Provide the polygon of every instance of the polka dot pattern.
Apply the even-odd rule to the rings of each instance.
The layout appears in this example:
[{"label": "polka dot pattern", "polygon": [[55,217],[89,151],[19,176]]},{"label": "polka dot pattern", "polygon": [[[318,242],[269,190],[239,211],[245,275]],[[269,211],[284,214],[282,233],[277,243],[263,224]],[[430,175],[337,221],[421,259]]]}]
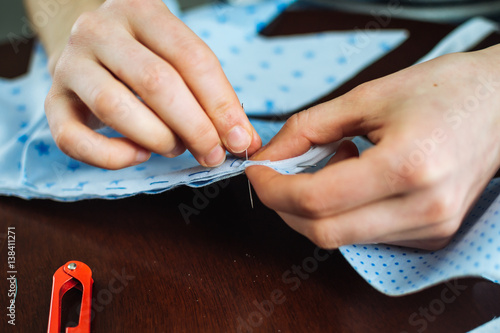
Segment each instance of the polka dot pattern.
[{"label": "polka dot pattern", "polygon": [[[157,193],[183,184],[199,187],[243,172],[241,160],[229,155],[226,162],[221,167],[209,170],[202,168],[188,151],[172,160],[153,154],[149,161],[138,166],[114,171],[108,171],[78,162],[63,154],[57,147],[51,135],[44,113],[44,101],[51,84],[51,78],[47,70],[47,58],[41,44],[35,43],[29,71],[26,75],[12,80],[0,79],[0,123],[4,125],[5,130],[0,131],[0,159],[5,162],[0,164],[0,193],[28,198],[39,197],[68,201],[99,197],[104,198],[119,198],[141,193]],[[290,4],[293,0],[281,0],[261,2],[251,6],[233,6],[219,2],[184,13],[180,13],[174,1],[166,0],[168,7],[189,25],[203,39],[212,47],[246,110],[255,114],[274,114],[295,109],[322,95],[387,51],[379,46],[383,42],[395,47],[407,37],[403,31],[393,31],[374,35],[373,50],[366,49],[363,56],[353,56],[349,66],[339,67],[333,62],[339,51],[336,47],[344,43],[349,33],[316,34],[275,38],[264,38],[257,32]],[[253,123],[265,144],[281,127],[284,122],[269,122],[255,120]],[[108,137],[121,136],[108,127],[98,131]],[[294,165],[287,169],[277,166],[284,173],[298,172]],[[79,149],[92,149],[93,143],[83,143]]]},{"label": "polka dot pattern", "polygon": [[[436,251],[427,251],[381,244],[375,245],[353,245],[341,247],[341,252],[358,273],[375,288],[384,293],[391,295],[401,295],[414,292],[430,286],[447,280],[465,276],[476,276],[485,278],[498,283],[500,279],[500,233],[490,231],[500,229],[500,179],[494,179],[489,184],[449,245],[443,249]],[[370,144],[363,140],[355,140],[360,151],[369,148]]]},{"label": "polka dot pattern", "polygon": [[[13,195],[25,198],[47,198],[63,201],[72,201],[93,198],[103,198],[112,199],[129,196],[139,193],[157,193],[182,185],[201,187],[243,173],[245,167],[250,164],[267,164],[282,173],[297,173],[305,168],[296,166],[315,164],[335,151],[335,146],[315,147],[303,155],[285,161],[267,162],[245,161],[228,154],[226,161],[217,168],[203,168],[188,151],[172,160],[155,154],[146,162],[137,166],[114,171],[101,169],[76,161],[65,155],[58,149],[51,135],[43,109],[43,102],[50,86],[50,80],[46,81],[46,67],[47,59],[42,48],[36,44],[28,75],[11,80],[0,80],[0,103],[6,112],[0,112],[0,124],[14,124],[14,126],[4,126],[6,134],[0,130],[0,160],[4,161],[0,166],[0,195]],[[250,120],[265,144],[283,127],[284,121]],[[97,131],[108,137],[118,137],[120,134],[107,127]],[[261,100],[263,109],[273,109],[275,100]],[[81,149],[93,149],[92,144]]]},{"label": "polka dot pattern", "polygon": [[229,80],[249,115],[273,115],[298,109],[318,99],[342,84],[361,70],[398,46],[408,37],[404,30],[378,31],[351,31],[320,33],[282,37],[265,37],[257,34],[272,19],[288,6],[293,0],[273,0],[250,5],[233,6],[225,4],[208,5],[192,11],[182,17],[185,23],[199,36],[205,41],[218,57]]},{"label": "polka dot pattern", "polygon": [[[0,132],[0,156],[0,195],[13,195],[25,198],[49,198],[62,201],[71,201],[97,197],[110,199],[130,196],[139,193],[155,193],[164,191],[185,183],[194,187],[200,187],[243,172],[242,160],[230,155],[222,166],[216,169],[208,169],[201,167],[191,154],[187,152],[174,159],[168,159],[154,153],[149,161],[137,166],[113,171],[96,168],[72,159],[61,152],[57,147],[51,135],[44,112],[44,100],[50,87],[51,81],[46,68],[47,60],[44,50],[36,42],[29,72],[26,76],[13,79],[0,79],[0,104],[4,110],[0,114],[0,124],[11,124],[15,126],[4,126],[5,130]],[[277,133],[284,122],[271,122],[255,120],[253,124],[265,143]],[[108,137],[116,137],[121,135],[111,129],[106,127],[98,131]],[[291,168],[283,168],[283,164],[275,167],[281,172],[297,172],[294,164]],[[268,109],[273,107],[272,101],[262,101]],[[82,148],[92,149],[92,146]]]},{"label": "polka dot pattern", "polygon": [[[380,32],[367,35],[372,42],[365,46],[366,40],[351,32],[315,34],[303,36],[264,38],[256,33],[283,9],[291,0],[276,0],[252,6],[231,7],[226,5],[208,6],[181,16],[214,50],[245,108],[251,114],[274,114],[298,108],[324,95],[354,75],[365,66],[399,45],[407,37],[402,31]],[[50,76],[46,69],[47,59],[40,44],[36,44],[28,75],[12,80],[0,79],[1,124],[9,124],[7,131],[0,131],[1,160],[8,162],[0,164],[0,193],[28,197],[42,197],[60,200],[77,200],[91,197],[114,198],[129,196],[140,192],[155,193],[174,187],[173,179],[181,174],[190,186],[202,186],[229,176],[246,162],[230,156],[223,170],[213,176],[212,171],[197,167],[193,156],[187,153],[172,161],[154,154],[148,163],[118,171],[112,171],[94,168],[71,159],[58,150],[51,136],[44,115],[43,102],[51,84]],[[481,276],[497,283],[500,279],[500,180],[494,180],[489,185],[449,246],[442,250],[431,252],[381,245],[355,245],[342,247],[341,252],[358,273],[375,288],[389,295],[400,295],[420,290],[431,285],[460,276]],[[274,135],[284,123],[254,123],[264,141]],[[498,319],[473,332],[478,333],[500,331]],[[361,150],[370,147],[364,140],[357,138],[355,142]],[[108,136],[119,136],[106,127],[100,132]]]}]

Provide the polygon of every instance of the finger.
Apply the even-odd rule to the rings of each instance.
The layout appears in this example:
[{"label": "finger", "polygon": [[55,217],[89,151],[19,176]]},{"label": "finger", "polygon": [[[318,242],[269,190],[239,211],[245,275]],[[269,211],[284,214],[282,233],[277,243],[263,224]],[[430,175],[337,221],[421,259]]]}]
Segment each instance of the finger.
[{"label": "finger", "polygon": [[[251,145],[249,149],[251,152],[247,152],[249,157],[250,156],[262,146],[262,141],[259,135],[255,129],[254,127],[252,130],[253,132],[252,137],[252,141]],[[240,156],[240,155],[236,154],[238,156]]]},{"label": "finger", "polygon": [[103,64],[142,97],[145,102],[182,141],[200,163],[206,166],[215,166],[220,164],[224,161],[225,153],[217,132],[210,119],[201,108],[182,79],[174,68],[135,40],[130,35],[118,33],[107,48],[96,47],[94,51],[99,61]]},{"label": "finger", "polygon": [[[394,164],[391,147],[387,148],[382,144],[368,150],[358,158],[351,158],[329,165],[313,174],[283,175],[265,166],[251,166],[246,169],[246,173],[256,192],[264,204],[277,211],[284,211],[307,217],[323,217],[337,214],[356,207],[404,193],[409,189],[411,184],[407,178],[397,178],[395,182],[391,175],[398,175],[394,171]],[[343,154],[352,153],[349,147],[349,151],[340,152]],[[341,160],[345,155],[340,157]]]},{"label": "finger", "polygon": [[142,163],[149,159],[151,153],[136,144],[125,138],[108,138],[92,130],[85,125],[85,120],[84,113],[89,112],[84,104],[74,98],[70,98],[67,94],[55,93],[51,91],[46,100],[45,107],[48,120],[52,134],[58,146],[63,152],[72,157],[88,164],[107,169],[119,169]]},{"label": "finger", "polygon": [[260,147],[255,145],[258,141],[251,139],[255,134],[250,123],[241,106],[236,95],[224,73],[217,58],[205,43],[199,38],[181,21],[170,13],[164,5],[155,6],[154,11],[146,6],[140,6],[145,15],[133,15],[131,23],[138,40],[172,65],[184,80],[190,90],[212,121],[224,145],[233,153],[240,153],[248,149],[248,154],[252,154]]},{"label": "finger", "polygon": [[350,140],[346,140],[341,143],[336,152],[326,165],[326,166],[335,164],[336,163],[340,162],[349,158],[357,157],[359,156],[359,152],[356,145],[351,141]]},{"label": "finger", "polygon": [[452,239],[451,236],[443,239],[438,238],[422,239],[409,240],[403,241],[391,242],[387,242],[387,244],[406,247],[422,249],[431,251],[432,250],[437,250],[443,248],[449,244]]},{"label": "finger", "polygon": [[421,208],[420,213],[422,220],[437,221],[437,223],[417,224],[410,230],[396,232],[387,236],[387,241],[397,245],[408,246],[430,249],[442,248],[455,235],[468,211],[467,206],[459,201],[454,195],[450,194],[450,186],[440,186],[446,190],[432,189],[417,192],[411,195],[415,204],[426,209]]},{"label": "finger", "polygon": [[[252,156],[252,160],[280,160],[300,155],[305,152],[313,145],[319,145],[337,141],[345,137],[365,134],[380,126],[379,121],[376,116],[378,110],[383,108],[384,103],[372,97],[365,100],[355,98],[358,94],[353,91],[345,95],[293,115],[274,138],[264,147]],[[367,113],[368,109],[372,113]]]},{"label": "finger", "polygon": [[284,212],[277,212],[293,229],[303,234],[319,246],[326,248],[336,248],[343,245],[357,243],[394,243],[411,242],[416,243],[422,240],[442,240],[452,236],[447,232],[443,233],[444,228],[448,227],[448,221],[453,221],[444,215],[438,215],[432,211],[432,204],[418,204],[417,198],[412,195],[396,197],[366,205],[337,215],[323,218],[308,218]]},{"label": "finger", "polygon": [[82,59],[78,61],[79,66],[74,66],[73,72],[62,79],[64,84],[71,90],[75,92],[78,96],[99,119],[136,143],[150,151],[169,157],[176,156],[183,152],[184,147],[177,137],[149,108],[136,98],[128,88],[118,81],[106,70],[95,62],[89,59]]}]

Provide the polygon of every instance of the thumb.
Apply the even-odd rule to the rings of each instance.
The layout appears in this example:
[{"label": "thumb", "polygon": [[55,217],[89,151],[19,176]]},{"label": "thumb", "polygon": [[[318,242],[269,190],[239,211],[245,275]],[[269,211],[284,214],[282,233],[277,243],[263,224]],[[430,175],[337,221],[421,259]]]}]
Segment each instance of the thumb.
[{"label": "thumb", "polygon": [[313,145],[318,145],[325,144],[340,140],[344,137],[360,135],[366,134],[370,129],[365,126],[365,120],[367,107],[365,102],[361,101],[355,101],[354,103],[352,98],[348,98],[348,94],[327,102],[318,105],[294,115],[288,119],[284,126],[272,140],[252,156],[251,160],[281,160],[292,157],[298,156],[304,153]]},{"label": "thumb", "polygon": [[335,164],[344,160],[355,157],[359,157],[359,152],[357,147],[353,142],[349,140],[344,140],[337,149],[336,152],[331,159],[327,162],[326,166]]}]

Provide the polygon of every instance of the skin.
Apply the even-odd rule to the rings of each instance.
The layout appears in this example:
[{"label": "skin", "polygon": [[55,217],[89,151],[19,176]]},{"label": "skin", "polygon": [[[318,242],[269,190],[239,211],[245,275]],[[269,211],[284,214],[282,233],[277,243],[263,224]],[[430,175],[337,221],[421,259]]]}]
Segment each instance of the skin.
[{"label": "skin", "polygon": [[468,211],[500,165],[500,102],[499,45],[478,52],[447,55],[364,84],[342,96],[294,115],[272,141],[251,158],[258,160],[279,160],[299,155],[314,145],[326,144],[348,136],[365,135],[376,145],[359,156],[353,142],[344,143],[325,168],[313,174],[283,175],[265,166],[252,166],[246,169],[246,173],[262,202],[280,215],[285,222],[323,248],[336,248],[342,245],[356,243],[387,243],[427,249],[436,249],[445,246],[456,232]]},{"label": "skin", "polygon": [[[348,136],[366,135],[376,146],[359,156],[353,143],[345,142],[326,167],[314,174],[281,175],[263,166],[248,167],[246,172],[262,202],[276,211],[293,228],[324,248],[336,248],[344,244],[384,242],[433,250],[446,245],[459,227],[465,215],[500,165],[499,141],[500,131],[500,76],[498,72],[500,48],[496,46],[479,52],[447,55],[362,85],[343,96],[294,115],[275,138],[251,158],[263,160],[281,160],[302,154],[313,145],[329,143]],[[79,0],[61,6],[47,25],[36,27],[49,56],[49,67],[54,79],[45,107],[52,134],[61,150],[74,158],[99,167],[117,169],[141,163],[149,158],[151,151],[172,158],[188,148],[202,165],[215,166],[223,162],[225,149],[240,156],[256,152],[262,143],[244,113],[216,58],[206,45],[172,14],[160,0]],[[125,138],[107,138],[92,130],[104,123],[122,133]],[[31,16],[42,9],[40,0],[24,0]],[[237,127],[247,136],[238,136],[232,130]]]},{"label": "skin", "polygon": [[[225,159],[226,150],[243,157],[246,149],[251,156],[261,145],[261,140],[249,122],[235,93],[227,79],[216,57],[204,42],[172,14],[160,0],[128,0],[88,1],[80,0],[61,5],[55,16],[46,26],[36,27],[49,56],[49,69],[53,76],[53,84],[45,102],[46,115],[53,136],[58,147],[69,156],[92,165],[109,169],[118,169],[141,163],[147,160],[152,152],[168,157],[175,157],[188,149],[203,166],[219,166]],[[107,138],[93,130],[107,124],[122,134],[124,138]],[[33,15],[42,8],[39,0],[25,0],[28,11]]]}]

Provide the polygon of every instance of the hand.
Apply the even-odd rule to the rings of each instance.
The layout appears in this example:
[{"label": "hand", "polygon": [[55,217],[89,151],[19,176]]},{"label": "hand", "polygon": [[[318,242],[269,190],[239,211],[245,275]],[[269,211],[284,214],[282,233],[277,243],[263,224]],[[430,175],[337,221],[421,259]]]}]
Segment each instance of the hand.
[{"label": "hand", "polygon": [[246,169],[246,173],[262,202],[274,210],[293,228],[324,248],[336,248],[344,244],[381,242],[427,249],[436,249],[446,245],[459,227],[465,215],[500,165],[500,79],[497,46],[479,52],[447,55],[364,84],[338,98],[294,115],[272,141],[251,158],[262,160],[279,160],[299,155],[307,151],[312,145],[329,143],[348,136],[365,135],[376,145],[358,157],[356,147],[350,142],[343,143],[336,154],[325,168],[313,174],[282,175],[267,167],[253,166]]},{"label": "hand", "polygon": [[[94,11],[83,13],[74,24],[69,41],[59,57],[55,51],[57,61],[51,61],[54,79],[45,104],[47,117],[54,139],[62,151],[74,158],[99,167],[117,169],[147,161],[152,151],[167,157],[174,157],[189,149],[202,166],[215,166],[221,164],[225,158],[225,149],[242,157],[247,148],[250,155],[260,147],[261,141],[245,114],[215,55],[194,33],[172,14],[160,0],[109,0]],[[95,132],[91,126],[105,123],[122,134],[126,138],[108,138]]]}]

